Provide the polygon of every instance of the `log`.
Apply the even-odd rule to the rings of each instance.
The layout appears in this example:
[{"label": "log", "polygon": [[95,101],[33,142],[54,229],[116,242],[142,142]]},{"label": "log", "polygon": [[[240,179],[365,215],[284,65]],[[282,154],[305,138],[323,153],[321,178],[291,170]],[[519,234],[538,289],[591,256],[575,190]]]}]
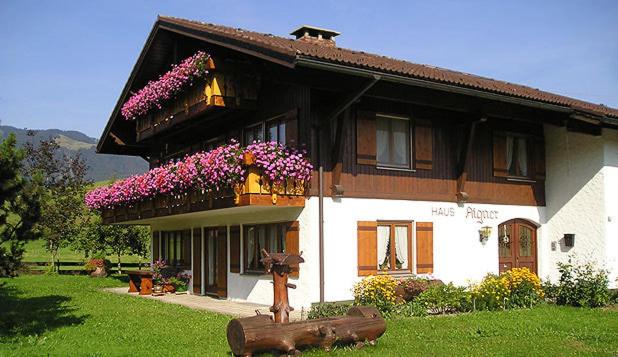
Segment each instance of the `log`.
[{"label": "log", "polygon": [[289,323],[276,323],[271,316],[261,315],[245,318],[232,319],[227,328],[227,336],[228,342],[234,355],[250,357],[256,352],[265,351],[276,351],[290,355],[300,354],[299,348],[311,346],[319,346],[328,351],[335,344],[354,343],[360,346],[366,341],[373,345],[386,329],[386,323],[377,310],[372,307],[351,307],[346,316],[300,321]]}]

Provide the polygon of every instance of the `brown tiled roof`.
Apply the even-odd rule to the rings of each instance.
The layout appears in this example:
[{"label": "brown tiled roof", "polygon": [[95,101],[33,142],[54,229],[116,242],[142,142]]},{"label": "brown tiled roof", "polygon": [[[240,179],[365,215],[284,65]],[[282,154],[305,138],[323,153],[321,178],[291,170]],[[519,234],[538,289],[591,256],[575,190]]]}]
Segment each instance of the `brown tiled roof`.
[{"label": "brown tiled roof", "polygon": [[159,20],[162,24],[169,23],[192,29],[232,41],[237,46],[243,46],[254,51],[265,54],[275,53],[281,58],[293,64],[299,56],[303,56],[322,61],[360,68],[463,87],[562,106],[593,113],[618,118],[618,109],[613,108],[543,91],[526,86],[436,67],[414,63],[383,56],[338,47],[328,46],[245,30],[178,18],[160,16]]}]

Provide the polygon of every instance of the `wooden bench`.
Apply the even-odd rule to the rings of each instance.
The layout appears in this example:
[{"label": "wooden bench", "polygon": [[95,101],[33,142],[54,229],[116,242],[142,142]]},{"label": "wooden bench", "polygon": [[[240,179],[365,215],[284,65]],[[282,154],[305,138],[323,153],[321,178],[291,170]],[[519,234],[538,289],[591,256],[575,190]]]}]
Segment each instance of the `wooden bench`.
[{"label": "wooden bench", "polygon": [[127,273],[129,280],[129,292],[139,292],[140,295],[151,295],[153,286],[152,276],[152,272],[148,271],[143,271],[139,270],[137,271],[131,271]]}]

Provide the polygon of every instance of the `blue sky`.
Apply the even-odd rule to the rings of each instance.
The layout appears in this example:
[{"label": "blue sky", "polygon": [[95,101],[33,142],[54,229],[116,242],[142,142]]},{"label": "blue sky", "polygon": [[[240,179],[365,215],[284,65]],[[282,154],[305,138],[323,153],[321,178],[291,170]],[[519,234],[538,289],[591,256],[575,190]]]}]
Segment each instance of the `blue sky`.
[{"label": "blue sky", "polygon": [[172,1],[48,1],[0,0],[0,122],[18,127],[74,129],[98,138],[135,61],[158,14],[189,18],[285,36],[299,25],[308,24],[335,29],[343,33],[337,39],[338,45],[522,84],[618,108],[618,1],[383,1],[378,3],[354,1]]}]

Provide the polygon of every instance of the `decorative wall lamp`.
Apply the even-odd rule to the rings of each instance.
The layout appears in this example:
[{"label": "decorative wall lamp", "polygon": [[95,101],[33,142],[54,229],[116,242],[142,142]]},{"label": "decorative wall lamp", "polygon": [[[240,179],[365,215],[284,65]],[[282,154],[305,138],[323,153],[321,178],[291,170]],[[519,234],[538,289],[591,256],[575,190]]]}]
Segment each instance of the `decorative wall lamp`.
[{"label": "decorative wall lamp", "polygon": [[570,233],[572,234],[564,234],[563,239],[564,239],[564,243],[566,247],[574,247],[574,244],[575,234]]},{"label": "decorative wall lamp", "polygon": [[483,226],[479,231],[479,239],[481,243],[485,244],[489,238],[489,237],[491,234],[492,228],[489,226]]}]

